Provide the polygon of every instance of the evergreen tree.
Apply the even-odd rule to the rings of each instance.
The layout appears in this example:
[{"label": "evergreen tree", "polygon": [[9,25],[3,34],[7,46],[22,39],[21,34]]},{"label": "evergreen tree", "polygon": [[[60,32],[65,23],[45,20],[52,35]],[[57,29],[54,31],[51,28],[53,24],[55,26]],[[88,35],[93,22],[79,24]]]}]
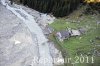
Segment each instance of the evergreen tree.
[{"label": "evergreen tree", "polygon": [[29,6],[29,7],[41,12],[46,13],[51,13],[57,17],[62,17],[67,15],[77,8],[77,7],[79,4],[81,0],[20,0],[21,3],[25,5]]}]

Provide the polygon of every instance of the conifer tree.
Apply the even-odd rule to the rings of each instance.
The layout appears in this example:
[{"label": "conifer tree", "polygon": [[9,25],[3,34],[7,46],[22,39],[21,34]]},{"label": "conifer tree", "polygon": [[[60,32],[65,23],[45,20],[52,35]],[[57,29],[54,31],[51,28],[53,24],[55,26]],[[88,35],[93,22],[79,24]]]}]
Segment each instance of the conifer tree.
[{"label": "conifer tree", "polygon": [[25,5],[29,6],[29,7],[41,12],[46,13],[51,13],[56,16],[59,17],[61,17],[67,15],[77,8],[77,7],[79,4],[81,0],[20,0],[21,3]]}]

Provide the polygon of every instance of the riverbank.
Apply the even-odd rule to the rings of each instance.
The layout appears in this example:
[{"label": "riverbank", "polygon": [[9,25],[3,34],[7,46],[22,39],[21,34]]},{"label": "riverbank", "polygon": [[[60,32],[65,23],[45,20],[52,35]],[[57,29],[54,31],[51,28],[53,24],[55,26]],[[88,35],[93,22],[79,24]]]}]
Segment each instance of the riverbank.
[{"label": "riverbank", "polygon": [[36,39],[35,35],[32,36],[29,30],[25,24],[24,25],[23,21],[16,16],[10,11],[7,9],[6,8],[6,7],[1,4],[0,5],[0,14],[3,14],[1,15],[0,16],[0,66],[23,66],[30,65],[33,59],[33,57],[38,56],[38,46],[36,44],[37,41],[34,39]]},{"label": "riverbank", "polygon": [[[28,12],[22,9],[24,8],[20,7],[16,7],[19,5],[15,6],[17,5],[9,5],[9,3],[5,3],[3,0],[3,5],[15,15],[22,20],[25,25],[26,23],[26,25],[30,31],[32,36],[33,36],[33,39],[34,37],[36,41],[34,42],[36,45],[37,47],[35,48],[39,50],[35,51],[39,54],[31,58],[37,57],[37,60],[35,60],[39,62],[36,63],[36,66],[46,66],[44,65],[49,66],[53,66],[54,62],[54,59],[57,58],[55,65],[56,64],[62,64],[63,62],[62,63],[63,59],[63,58],[59,50],[58,50],[53,46],[55,45],[51,45],[51,47],[50,46],[48,42],[48,40],[43,33],[41,28],[40,27],[36,22],[34,19],[34,17],[33,17],[31,13],[31,15],[27,13]],[[32,60],[33,60],[32,58],[28,64],[32,64],[30,65],[34,66],[34,64]],[[50,48],[53,47],[55,48],[52,49]],[[17,43],[20,43],[18,40]],[[48,17],[45,15],[44,15],[44,16]],[[45,20],[44,18],[43,22]],[[50,22],[49,20],[48,22]],[[33,52],[35,52],[34,50]],[[47,62],[46,60],[47,58]],[[40,21],[41,23],[41,20]],[[41,63],[42,62],[44,63]]]}]

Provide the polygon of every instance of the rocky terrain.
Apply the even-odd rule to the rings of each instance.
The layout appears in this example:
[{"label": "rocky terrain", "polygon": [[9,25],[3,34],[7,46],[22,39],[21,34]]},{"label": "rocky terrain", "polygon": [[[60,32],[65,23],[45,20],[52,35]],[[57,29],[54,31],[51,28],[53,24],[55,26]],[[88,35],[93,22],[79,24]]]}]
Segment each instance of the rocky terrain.
[{"label": "rocky terrain", "polygon": [[[48,43],[48,40],[43,33],[41,28],[40,27],[36,22],[33,17],[31,13],[31,15],[26,12],[28,11],[23,10],[21,6],[19,7],[15,5],[16,6],[12,5],[9,5],[9,4],[4,1],[6,0],[1,0],[0,7],[0,14],[3,14],[1,15],[0,16],[0,66],[53,66],[53,64],[62,64],[63,59],[60,51],[56,49],[52,43]],[[41,21],[45,23],[47,19],[45,17],[47,16],[43,17],[46,19],[42,20],[41,19],[38,21]],[[54,60],[54,59],[56,59],[55,63]]]},{"label": "rocky terrain", "polygon": [[[28,65],[26,64],[30,64],[30,63],[29,59],[30,61],[34,56],[38,56],[37,51],[38,51],[37,46],[35,43],[35,41],[36,43],[35,38],[33,38],[29,30],[25,24],[24,25],[23,21],[18,18],[8,10],[2,5],[0,3],[0,14],[3,14],[1,15],[0,16],[0,66],[22,66],[23,64]],[[22,63],[22,64],[19,63],[23,62]]]}]

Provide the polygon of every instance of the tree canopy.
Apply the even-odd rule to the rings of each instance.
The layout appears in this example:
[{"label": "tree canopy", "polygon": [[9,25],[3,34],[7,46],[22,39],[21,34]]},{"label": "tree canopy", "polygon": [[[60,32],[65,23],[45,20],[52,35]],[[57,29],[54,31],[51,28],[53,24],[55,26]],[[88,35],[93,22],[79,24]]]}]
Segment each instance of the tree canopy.
[{"label": "tree canopy", "polygon": [[100,5],[100,0],[20,0],[20,4],[21,3],[28,6],[29,7],[43,13],[50,13],[57,17],[62,17],[68,15],[76,9],[77,9],[77,8],[79,4],[84,2],[89,4],[94,3],[96,3],[95,6],[93,4],[93,8],[99,9],[97,8],[100,6],[99,3]]},{"label": "tree canopy", "polygon": [[100,3],[100,0],[85,0],[85,2],[90,3]]},{"label": "tree canopy", "polygon": [[54,16],[59,17],[66,16],[67,15],[77,8],[77,7],[82,0],[21,0],[19,1],[25,5],[29,6],[29,7],[41,12],[46,13],[52,13]]}]

